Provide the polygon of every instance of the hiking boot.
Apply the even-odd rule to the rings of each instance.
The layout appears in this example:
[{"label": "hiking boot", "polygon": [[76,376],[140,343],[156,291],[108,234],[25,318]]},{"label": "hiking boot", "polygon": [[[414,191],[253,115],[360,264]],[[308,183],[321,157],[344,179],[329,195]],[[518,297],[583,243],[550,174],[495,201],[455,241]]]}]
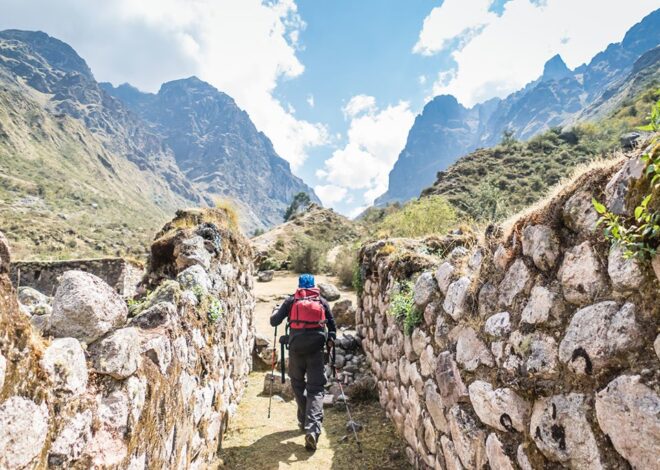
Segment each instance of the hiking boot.
[{"label": "hiking boot", "polygon": [[309,433],[311,434],[306,434],[305,439],[305,447],[307,450],[314,451],[317,449],[317,442],[318,436],[314,433]]}]

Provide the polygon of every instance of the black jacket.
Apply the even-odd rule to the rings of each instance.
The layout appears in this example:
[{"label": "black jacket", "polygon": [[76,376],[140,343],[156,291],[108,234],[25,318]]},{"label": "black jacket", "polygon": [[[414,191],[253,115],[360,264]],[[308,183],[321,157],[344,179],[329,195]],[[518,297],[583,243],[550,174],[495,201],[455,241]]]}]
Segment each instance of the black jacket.
[{"label": "black jacket", "polygon": [[[289,296],[282,304],[278,310],[270,318],[270,322],[271,326],[276,326],[282,323],[289,315],[294,302],[294,296]],[[336,324],[329,305],[325,299],[321,297],[320,300],[323,306],[327,323],[326,324],[328,332],[328,339],[336,340]],[[290,333],[295,334],[296,330],[292,329]],[[300,330],[298,331],[304,332],[304,330]]]}]

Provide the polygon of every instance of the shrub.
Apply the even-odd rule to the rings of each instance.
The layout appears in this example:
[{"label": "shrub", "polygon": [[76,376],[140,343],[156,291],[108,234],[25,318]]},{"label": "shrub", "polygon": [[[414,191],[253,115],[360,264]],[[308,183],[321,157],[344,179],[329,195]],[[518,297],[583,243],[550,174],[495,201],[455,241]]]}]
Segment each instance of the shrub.
[{"label": "shrub", "polygon": [[392,316],[403,323],[404,334],[411,335],[415,327],[419,325],[423,317],[423,313],[416,308],[413,301],[414,291],[414,285],[409,281],[397,284],[397,292],[391,298],[389,311]]},{"label": "shrub", "polygon": [[440,196],[429,196],[407,203],[401,210],[387,215],[383,220],[379,228],[379,236],[408,237],[419,237],[427,235],[447,232],[456,222],[455,210],[450,206],[444,198]]},{"label": "shrub", "polygon": [[363,282],[362,271],[358,262],[354,267],[352,282],[353,287],[360,297],[363,293]]},{"label": "shrub", "polygon": [[350,287],[353,285],[354,272],[357,266],[357,251],[351,247],[343,247],[338,253],[332,269],[333,272],[343,286]]},{"label": "shrub", "polygon": [[304,192],[298,192],[294,197],[291,203],[287,209],[284,215],[284,220],[285,222],[291,219],[293,215],[297,213],[299,209],[307,207],[311,202],[310,198],[308,194]]},{"label": "shrub", "polygon": [[308,273],[317,274],[323,270],[325,263],[326,248],[319,242],[306,238],[298,240],[295,246],[291,251],[289,256],[290,260],[290,267],[294,272],[301,273]]}]

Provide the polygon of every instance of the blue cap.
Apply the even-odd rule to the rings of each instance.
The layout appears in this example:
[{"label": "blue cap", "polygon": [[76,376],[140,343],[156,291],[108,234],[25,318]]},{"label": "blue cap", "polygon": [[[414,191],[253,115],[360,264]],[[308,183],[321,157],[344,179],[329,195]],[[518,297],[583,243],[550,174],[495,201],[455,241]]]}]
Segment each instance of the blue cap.
[{"label": "blue cap", "polygon": [[313,275],[309,274],[303,274],[299,276],[299,282],[298,287],[306,289],[307,288],[313,288],[315,285],[315,280]]}]

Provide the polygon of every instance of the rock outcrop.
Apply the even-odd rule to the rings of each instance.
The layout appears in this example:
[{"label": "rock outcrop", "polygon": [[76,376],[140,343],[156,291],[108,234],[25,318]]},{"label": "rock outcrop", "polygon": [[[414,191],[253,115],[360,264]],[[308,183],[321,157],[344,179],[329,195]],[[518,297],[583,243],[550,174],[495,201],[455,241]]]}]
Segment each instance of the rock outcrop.
[{"label": "rock outcrop", "polygon": [[[406,453],[417,468],[525,468],[654,468],[660,449],[660,365],[657,354],[660,283],[650,266],[626,261],[593,226],[595,219],[583,203],[576,219],[576,201],[601,198],[625,160],[589,170],[567,185],[553,200],[513,222],[500,238],[488,237],[479,245],[455,237],[381,241],[364,246],[359,254],[363,291],[358,299],[357,330],[377,381],[380,401],[409,447]],[[418,311],[406,320],[417,319],[416,325],[407,329],[387,311],[400,284],[411,280],[419,290],[409,302]],[[458,243],[466,246],[460,251],[453,249]]]},{"label": "rock outcrop", "polygon": [[[16,294],[5,271],[0,274],[0,468],[113,468],[117,469],[176,468],[206,468],[214,461],[228,422],[240,400],[251,365],[254,336],[253,332],[252,253],[246,239],[232,231],[224,211],[184,210],[158,234],[153,246],[142,297],[130,302],[131,310],[114,290],[93,275],[77,271],[65,273],[53,301],[53,322],[40,333],[19,309]],[[9,250],[0,235],[0,254]],[[193,270],[194,277],[181,276],[181,272]],[[202,291],[199,279],[207,283]]]}]

